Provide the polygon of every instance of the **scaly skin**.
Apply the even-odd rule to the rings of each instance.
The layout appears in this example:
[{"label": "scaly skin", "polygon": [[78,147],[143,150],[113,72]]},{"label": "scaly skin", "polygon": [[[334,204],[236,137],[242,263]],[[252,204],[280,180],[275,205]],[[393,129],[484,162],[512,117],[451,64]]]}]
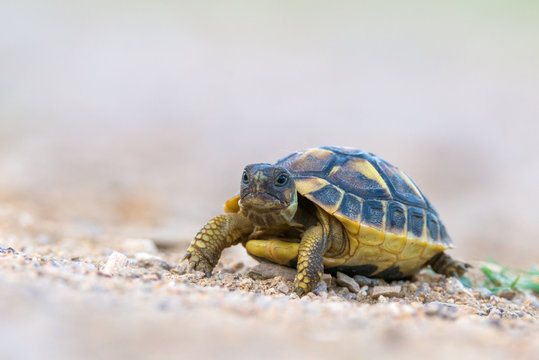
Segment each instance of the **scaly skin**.
[{"label": "scaly skin", "polygon": [[323,258],[322,256],[326,249],[326,241],[323,229],[321,225],[317,225],[310,228],[304,233],[299,247],[297,267],[297,274],[295,282],[295,293],[301,296],[313,290],[321,280],[323,272]]},{"label": "scaly skin", "polygon": [[456,277],[460,277],[466,273],[467,269],[471,267],[471,265],[458,260],[456,260],[451,257],[443,252],[442,252],[431,258],[428,262],[433,270],[437,273],[448,276]]},{"label": "scaly skin", "polygon": [[196,235],[182,260],[189,260],[190,270],[202,271],[209,276],[217,263],[223,250],[242,241],[243,237],[247,235],[253,231],[253,227],[245,217],[237,213],[220,215],[210,220]]}]

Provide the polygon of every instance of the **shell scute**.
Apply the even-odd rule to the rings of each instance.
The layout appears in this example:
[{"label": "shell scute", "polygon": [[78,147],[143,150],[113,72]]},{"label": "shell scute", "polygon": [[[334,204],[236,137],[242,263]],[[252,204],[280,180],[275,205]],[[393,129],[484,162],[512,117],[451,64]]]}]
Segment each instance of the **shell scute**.
[{"label": "shell scute", "polygon": [[340,205],[344,195],[344,191],[335,186],[330,184],[322,188],[307,195],[308,198],[313,200],[328,213],[332,214],[338,209]]},{"label": "shell scute", "polygon": [[307,173],[311,174],[314,173],[322,173],[331,166],[331,159],[336,155],[332,152],[324,149],[315,148],[292,154],[278,161],[277,164],[286,168],[290,171],[298,174]]},{"label": "shell scute", "polygon": [[357,234],[359,231],[359,226],[363,200],[355,195],[349,193],[345,193],[338,209],[334,212],[334,216],[338,218],[352,234]]},{"label": "shell scute", "polygon": [[419,208],[411,207],[408,210],[408,233],[418,238],[422,238],[423,234],[425,219],[425,215],[423,210]]},{"label": "shell scute", "polygon": [[406,208],[400,203],[393,201],[388,203],[387,209],[387,213],[386,230],[393,233],[398,234],[404,234],[406,231]]},{"label": "shell scute", "polygon": [[318,177],[298,177],[294,180],[298,191],[301,195],[305,196],[322,188],[329,185],[328,181],[322,178]]},{"label": "shell scute", "polygon": [[377,159],[377,163],[382,172],[386,175],[394,189],[394,196],[401,201],[408,204],[417,206],[426,207],[425,198],[417,186],[408,175],[396,167],[380,159]]},{"label": "shell scute", "polygon": [[427,228],[430,239],[431,239],[435,242],[439,242],[440,241],[439,230],[439,221],[433,214],[429,213],[427,215]]},{"label": "shell scute", "polygon": [[386,183],[378,172],[368,160],[360,158],[345,158],[343,162],[331,169],[327,177],[327,180],[346,191],[364,198],[391,199],[391,193]]},{"label": "shell scute", "polygon": [[379,229],[383,229],[383,225],[385,216],[385,210],[384,203],[380,201],[374,200],[368,200],[364,202],[364,204],[361,219],[363,223],[367,224],[372,227]]}]

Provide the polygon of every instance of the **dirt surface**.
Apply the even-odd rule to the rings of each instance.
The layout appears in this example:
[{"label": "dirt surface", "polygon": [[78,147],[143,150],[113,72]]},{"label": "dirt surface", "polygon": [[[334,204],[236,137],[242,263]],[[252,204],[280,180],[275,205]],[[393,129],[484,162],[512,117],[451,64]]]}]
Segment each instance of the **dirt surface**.
[{"label": "dirt surface", "polygon": [[[312,358],[387,358],[492,359],[535,359],[539,349],[538,298],[528,294],[515,294],[511,300],[473,289],[466,289],[457,279],[445,278],[425,269],[412,280],[358,287],[342,286],[347,281],[326,275],[316,291],[300,299],[291,293],[293,270],[276,266],[261,266],[245,257],[240,247],[227,251],[211,277],[207,278],[201,273],[186,273],[184,264],[177,263],[187,244],[172,248],[158,240],[128,238],[103,231],[94,233],[83,226],[64,227],[3,204],[0,208],[2,226],[0,256],[0,307],[4,309],[0,329],[3,359],[78,358],[232,358],[239,359],[308,356]],[[480,281],[481,273],[474,269],[469,275]]]}]

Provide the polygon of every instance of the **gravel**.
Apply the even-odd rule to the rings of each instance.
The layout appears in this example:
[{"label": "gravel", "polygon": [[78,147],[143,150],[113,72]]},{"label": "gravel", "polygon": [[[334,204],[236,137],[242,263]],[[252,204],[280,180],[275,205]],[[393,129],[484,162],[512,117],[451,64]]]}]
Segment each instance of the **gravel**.
[{"label": "gravel", "polygon": [[[227,250],[211,276],[198,272],[186,272],[186,264],[177,262],[185,250],[187,241],[165,250],[138,251],[151,248],[145,240],[136,247],[120,235],[105,231],[89,238],[85,229],[42,221],[34,215],[32,225],[0,228],[0,307],[5,310],[0,324],[3,358],[41,359],[43,354],[56,359],[89,359],[97,356],[111,358],[209,358],[222,357],[271,359],[276,357],[355,358],[361,348],[361,357],[381,359],[398,358],[411,359],[430,358],[434,353],[438,359],[468,358],[531,359],[538,353],[539,320],[536,297],[528,293],[501,297],[488,294],[482,289],[466,289],[458,280],[445,278],[426,269],[410,280],[377,284],[338,273],[336,277],[326,274],[313,292],[301,298],[293,293],[295,271],[285,267],[251,261],[241,248]],[[3,224],[19,214],[3,211]],[[480,270],[472,269],[469,277],[482,277]]]}]

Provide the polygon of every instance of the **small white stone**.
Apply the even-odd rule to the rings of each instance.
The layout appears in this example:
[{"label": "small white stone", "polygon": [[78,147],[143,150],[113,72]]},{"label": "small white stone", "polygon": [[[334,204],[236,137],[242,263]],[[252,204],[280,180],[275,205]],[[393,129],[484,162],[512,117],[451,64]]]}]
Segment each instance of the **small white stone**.
[{"label": "small white stone", "polygon": [[102,273],[109,275],[113,275],[117,274],[127,266],[128,260],[127,256],[121,253],[114,251],[109,257],[104,267],[103,268]]}]

